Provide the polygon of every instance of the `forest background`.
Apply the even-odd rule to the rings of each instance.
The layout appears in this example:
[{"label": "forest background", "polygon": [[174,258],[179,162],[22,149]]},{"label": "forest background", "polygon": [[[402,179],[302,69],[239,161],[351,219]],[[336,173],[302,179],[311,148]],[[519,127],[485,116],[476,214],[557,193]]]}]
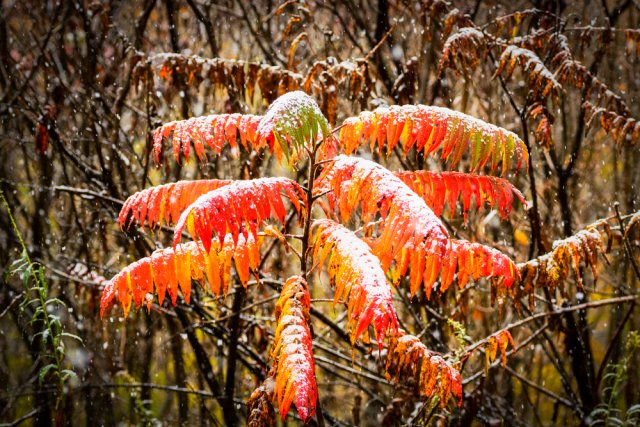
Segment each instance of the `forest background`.
[{"label": "forest background", "polygon": [[[314,286],[312,318],[318,392],[326,425],[468,424],[507,425],[634,425],[640,418],[640,313],[637,308],[639,247],[640,125],[640,5],[636,0],[598,1],[430,1],[376,0],[256,2],[191,0],[99,1],[3,1],[0,15],[0,189],[3,199],[0,228],[0,423],[15,425],[157,424],[218,425],[246,422],[246,400],[265,377],[275,326],[273,315],[278,286],[299,267],[282,248],[270,252],[263,266],[263,282],[246,294],[238,282],[225,298],[215,299],[194,287],[191,304],[158,305],[123,316],[119,307],[100,319],[99,302],[104,284],[127,264],[171,243],[172,232],[122,232],[116,220],[126,197],[147,187],[183,179],[212,178],[242,179],[286,175],[302,182],[304,172],[287,169],[266,152],[226,150],[204,162],[175,162],[169,149],[158,166],[152,157],[153,130],[167,122],[213,113],[263,114],[278,96],[298,88],[313,96],[334,129],[348,117],[385,105],[424,104],[451,108],[512,131],[526,143],[530,168],[505,175],[524,195],[528,203],[513,202],[513,212],[504,220],[496,208],[462,215],[447,207],[443,218],[451,235],[486,244],[508,254],[521,268],[555,258],[559,272],[554,280],[536,282],[519,293],[495,298],[486,280],[427,299],[422,290],[412,299],[407,287],[396,287],[393,298],[404,326],[413,331],[429,349],[460,358],[464,394],[460,408],[451,402],[445,409],[416,397],[411,381],[394,384],[385,377],[384,359],[374,345],[352,348],[343,311],[332,306],[333,293],[328,286]],[[380,152],[362,146],[359,155],[376,160],[392,170],[443,170],[444,161],[418,153]],[[490,336],[507,328],[518,350],[508,347],[506,364],[484,358],[492,352]],[[574,237],[582,230],[597,232],[597,244],[576,255],[562,250],[581,243]],[[299,423],[293,410],[286,422]]]}]

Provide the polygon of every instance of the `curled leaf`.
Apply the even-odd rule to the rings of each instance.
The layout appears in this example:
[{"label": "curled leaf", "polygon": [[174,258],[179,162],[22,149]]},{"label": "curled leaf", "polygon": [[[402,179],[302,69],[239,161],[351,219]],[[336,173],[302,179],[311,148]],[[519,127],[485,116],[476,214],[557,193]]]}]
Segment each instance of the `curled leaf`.
[{"label": "curled leaf", "polygon": [[486,41],[483,33],[475,28],[465,27],[447,38],[446,42],[444,43],[442,55],[438,67],[441,75],[445,68],[450,68],[465,75],[476,68],[482,56],[486,55]]},{"label": "curled leaf", "polygon": [[507,349],[510,344],[515,354],[516,350],[516,347],[511,333],[507,330],[500,330],[490,336],[485,346],[485,353],[486,359],[485,370],[488,370],[489,365],[495,360],[498,350],[501,352],[501,362],[503,366],[506,366],[507,358]]},{"label": "curled leaf", "polygon": [[628,143],[630,145],[634,145],[640,141],[640,121],[632,118],[617,114],[603,107],[598,107],[586,100],[582,106],[585,113],[586,127],[590,127],[595,119],[599,118],[600,125],[605,132],[611,135],[618,144]]},{"label": "curled leaf", "polygon": [[551,94],[557,99],[563,91],[562,86],[556,79],[555,75],[549,70],[538,56],[531,50],[513,45],[508,45],[502,53],[499,62],[495,75],[500,75],[507,81],[512,75],[516,65],[520,65],[527,79],[529,90],[533,92],[533,99],[545,98]]},{"label": "curled leaf", "polygon": [[546,287],[553,290],[564,282],[569,276],[570,271],[573,270],[574,276],[579,287],[583,287],[581,271],[581,265],[589,266],[596,281],[597,275],[598,254],[605,255],[610,250],[605,247],[605,240],[602,233],[597,228],[601,226],[607,226],[606,221],[600,220],[590,225],[585,229],[568,238],[554,242],[552,251],[529,261],[516,265],[522,278],[518,286],[514,287],[514,301],[518,301],[521,296],[529,295],[529,304],[532,309],[534,303],[533,294],[535,288]]},{"label": "curled leaf", "polygon": [[635,225],[640,224],[640,211],[637,211],[631,218],[627,224],[627,225],[624,232],[625,239],[629,234]]},{"label": "curled leaf", "polygon": [[267,378],[263,384],[254,391],[246,402],[248,415],[247,420],[247,427],[271,427],[275,422],[275,415],[273,407],[271,404],[273,393],[273,381],[271,378]]}]

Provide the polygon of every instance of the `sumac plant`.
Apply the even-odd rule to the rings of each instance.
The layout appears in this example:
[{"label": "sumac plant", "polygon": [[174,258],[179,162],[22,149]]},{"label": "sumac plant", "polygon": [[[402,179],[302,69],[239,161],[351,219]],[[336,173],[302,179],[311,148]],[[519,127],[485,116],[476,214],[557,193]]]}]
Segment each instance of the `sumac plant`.
[{"label": "sumac plant", "polygon": [[[508,173],[514,169],[528,167],[528,152],[518,135],[461,113],[438,107],[418,105],[393,106],[359,114],[332,130],[314,99],[302,92],[288,92],[273,102],[264,116],[233,114],[210,115],[166,124],[155,131],[153,148],[156,161],[162,161],[164,144],[171,142],[175,160],[188,159],[192,150],[200,161],[219,154],[226,148],[253,151],[259,156],[269,149],[280,163],[297,172],[299,182],[288,177],[268,177],[246,180],[214,180],[184,181],[153,187],[130,196],[118,217],[122,229],[174,227],[173,244],[127,266],[108,282],[102,294],[101,317],[118,301],[127,316],[132,306],[163,306],[166,297],[175,305],[180,295],[189,304],[195,282],[215,296],[225,296],[236,281],[244,286],[264,279],[263,262],[275,245],[282,245],[285,255],[300,262],[295,275],[274,280],[272,270],[268,283],[280,291],[274,314],[276,325],[267,358],[270,368],[265,380],[248,400],[248,423],[253,426],[271,423],[275,418],[275,407],[284,420],[293,404],[304,423],[316,416],[318,424],[324,423],[318,397],[322,390],[316,383],[313,330],[309,314],[314,308],[311,287],[324,285],[313,278],[326,272],[334,292],[334,311],[346,310],[346,330],[352,346],[370,346],[390,382],[414,385],[416,394],[435,409],[462,403],[463,391],[460,369],[464,359],[432,351],[400,324],[394,297],[398,287],[407,286],[412,297],[422,289],[427,299],[447,291],[453,284],[464,289],[470,281],[489,280],[493,298],[508,296],[522,279],[519,268],[505,253],[477,242],[453,238],[440,217],[445,203],[453,213],[460,204],[465,220],[468,212],[490,204],[503,218],[510,214],[515,199],[526,205],[523,195],[505,179],[481,173]],[[414,171],[392,172],[374,161],[353,155],[368,148],[378,156],[398,151],[405,156],[411,151],[424,158],[435,155],[451,167],[465,163],[477,173]],[[498,348],[505,354],[512,337],[506,330],[487,339],[487,356],[492,362]]]}]

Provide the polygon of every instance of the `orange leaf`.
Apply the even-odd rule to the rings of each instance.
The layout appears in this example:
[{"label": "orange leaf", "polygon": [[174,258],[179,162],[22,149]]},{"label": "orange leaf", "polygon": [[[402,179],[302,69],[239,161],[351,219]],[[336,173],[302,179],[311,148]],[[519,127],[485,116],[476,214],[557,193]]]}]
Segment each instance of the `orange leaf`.
[{"label": "orange leaf", "polygon": [[404,171],[395,173],[407,186],[424,199],[426,204],[439,216],[444,208],[445,194],[449,195],[448,205],[452,217],[456,207],[456,202],[460,196],[462,200],[463,210],[465,220],[471,205],[471,196],[474,196],[476,209],[480,209],[486,201],[492,208],[497,208],[502,218],[504,219],[510,214],[514,194],[526,207],[527,203],[522,194],[514,186],[504,179],[496,177],[475,175],[457,172]]},{"label": "orange leaf", "polygon": [[143,227],[146,220],[150,228],[161,227],[164,220],[165,224],[176,223],[182,212],[186,208],[202,195],[231,183],[231,180],[213,180],[181,181],[149,188],[134,194],[126,200],[120,212],[118,220],[121,227],[126,227],[134,219]]},{"label": "orange leaf", "polygon": [[334,303],[341,299],[347,302],[348,308],[349,323],[351,330],[351,340],[353,344],[372,323],[380,349],[389,329],[393,332],[397,331],[398,325],[395,310],[393,305],[390,286],[387,281],[378,259],[371,252],[370,248],[352,232],[339,224],[331,220],[319,220],[314,222],[313,227],[316,231],[313,239],[314,249],[313,258],[324,262],[325,257],[330,253],[329,262],[329,274],[332,282],[336,288]]},{"label": "orange leaf", "polygon": [[337,208],[345,222],[357,207],[361,205],[361,219],[365,223],[373,219],[379,213],[383,220],[380,236],[373,243],[373,252],[379,257],[384,271],[388,268],[394,258],[407,243],[434,239],[443,243],[447,240],[448,234],[442,223],[426,205],[422,199],[413,192],[398,178],[391,172],[376,163],[362,159],[340,155],[335,158],[333,163],[318,178],[316,187],[318,193],[334,190],[327,195],[331,210]]},{"label": "orange leaf", "polygon": [[[507,256],[496,250],[482,245],[461,240],[449,240],[447,231],[422,198],[415,193],[395,175],[378,164],[365,160],[341,155],[324,171],[317,181],[317,192],[331,191],[327,194],[330,209],[338,209],[343,221],[348,220],[357,207],[361,206],[361,218],[365,223],[374,219],[377,213],[382,217],[382,222],[378,227],[378,235],[370,241],[373,254],[379,257],[383,271],[389,269],[395,260],[395,269],[391,277],[400,278],[410,270],[410,288],[414,293],[422,282],[428,298],[439,273],[441,277],[440,293],[450,286],[459,265],[459,279],[463,286],[469,278],[492,277],[495,285],[501,284],[505,288],[509,288],[519,273],[514,263]],[[434,182],[443,181],[440,175]],[[441,191],[447,187],[440,186]]]},{"label": "orange leaf", "polygon": [[513,338],[508,330],[500,330],[490,336],[488,341],[485,345],[486,365],[485,364],[486,370],[495,359],[497,355],[497,351],[499,350],[501,354],[501,362],[504,367],[506,365],[507,357],[507,349],[510,343],[514,353],[517,352]]},{"label": "orange leaf", "polygon": [[[174,236],[174,246],[180,242],[183,230],[187,228],[193,238],[201,241],[208,252],[214,231],[221,244],[225,239],[226,234],[230,234],[235,243],[240,235],[247,236],[249,231],[256,238],[257,228],[268,218],[275,215],[281,223],[285,222],[285,208],[281,198],[285,195],[295,201],[293,206],[299,206],[299,202],[296,198],[303,199],[304,193],[300,186],[294,181],[287,178],[263,178],[253,180],[237,181],[201,196],[183,212],[176,226]],[[302,210],[298,210],[299,216]],[[284,190],[285,194],[280,193]]]},{"label": "orange leaf", "polygon": [[298,413],[304,422],[312,418],[316,411],[317,390],[315,378],[315,365],[312,346],[312,338],[308,323],[309,319],[310,299],[307,283],[301,276],[293,276],[287,280],[282,290],[276,306],[275,314],[277,325],[274,343],[270,356],[274,361],[276,382],[273,399],[277,402],[281,418],[285,419],[292,402],[295,402]]},{"label": "orange leaf", "polygon": [[472,171],[480,169],[488,162],[491,153],[493,169],[501,160],[503,173],[507,171],[513,158],[517,161],[517,169],[523,161],[528,168],[528,152],[524,144],[517,135],[504,129],[459,112],[440,107],[419,105],[406,105],[402,106],[381,107],[372,112],[362,112],[359,116],[346,119],[341,129],[339,138],[341,151],[347,154],[353,153],[360,145],[369,141],[372,149],[377,141],[380,153],[385,142],[387,155],[391,153],[403,133],[412,136],[399,141],[404,145],[403,150],[405,155],[412,146],[426,154],[433,153],[440,147],[442,152],[441,157],[450,160],[452,167],[457,164],[465,151],[471,150]]},{"label": "orange leaf", "polygon": [[149,309],[154,291],[158,294],[158,303],[162,305],[166,291],[170,295],[172,303],[176,305],[178,286],[188,303],[192,279],[202,281],[205,277],[210,284],[210,291],[217,296],[221,290],[226,293],[230,279],[231,261],[235,259],[236,265],[240,262],[244,269],[242,273],[238,271],[239,278],[245,286],[249,277],[245,270],[259,268],[260,257],[247,256],[248,252],[257,251],[262,243],[261,239],[255,240],[251,235],[246,238],[240,236],[236,246],[230,237],[226,239],[223,246],[213,241],[210,251],[206,252],[203,245],[196,242],[190,242],[178,245],[174,248],[158,249],[148,257],[143,258],[127,266],[108,282],[102,293],[100,313],[101,317],[117,298],[128,315],[132,295],[137,309],[145,301]]},{"label": "orange leaf", "polygon": [[399,329],[398,334],[390,335],[389,340],[389,346],[385,370],[388,379],[392,379],[396,384],[402,379],[414,379],[419,395],[424,399],[430,399],[435,393],[439,394],[441,406],[445,406],[452,395],[458,402],[459,406],[462,401],[462,384],[459,371],[445,360],[438,354],[427,349],[418,338]]}]

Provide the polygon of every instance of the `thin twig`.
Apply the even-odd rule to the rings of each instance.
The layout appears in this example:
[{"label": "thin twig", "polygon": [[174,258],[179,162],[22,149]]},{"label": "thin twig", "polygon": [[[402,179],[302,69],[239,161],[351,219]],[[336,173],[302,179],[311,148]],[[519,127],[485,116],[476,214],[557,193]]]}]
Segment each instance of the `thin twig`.
[{"label": "thin twig", "polygon": [[559,403],[560,403],[569,408],[573,408],[574,407],[573,403],[539,385],[523,376],[519,374],[508,366],[504,366],[504,369],[512,375],[517,378],[523,383],[552,398]]},{"label": "thin twig", "polygon": [[[532,321],[543,318],[580,310],[594,308],[606,305],[628,302],[635,302],[640,296],[640,295],[631,295],[627,296],[603,300],[594,301],[572,306],[560,308],[554,311],[549,311],[536,314],[506,326],[501,329],[507,331],[524,325]],[[492,337],[489,336],[464,349],[463,353],[468,353],[485,344]]]}]

